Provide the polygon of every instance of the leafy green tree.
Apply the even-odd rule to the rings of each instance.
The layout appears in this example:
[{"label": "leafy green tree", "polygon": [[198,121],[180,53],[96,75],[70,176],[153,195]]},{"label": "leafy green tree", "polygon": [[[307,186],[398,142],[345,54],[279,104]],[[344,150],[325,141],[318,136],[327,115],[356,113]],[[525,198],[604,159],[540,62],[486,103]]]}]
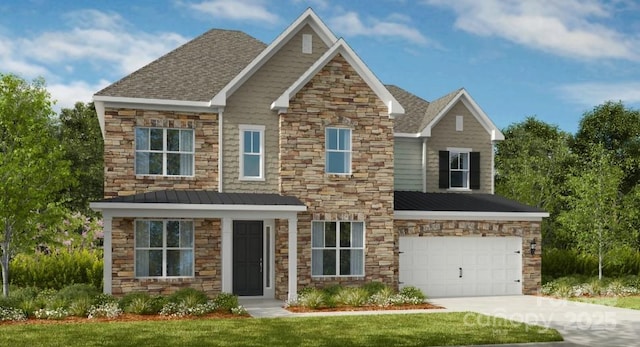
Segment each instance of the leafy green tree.
[{"label": "leafy green tree", "polygon": [[633,189],[640,181],[640,111],[626,108],[623,103],[610,101],[596,107],[591,111],[584,114],[572,145],[573,151],[581,157],[588,159],[592,155],[591,148],[595,145],[600,145],[612,154],[612,164],[622,169],[624,174],[621,184],[621,191],[625,194]]},{"label": "leafy green tree", "polygon": [[566,207],[562,198],[566,193],[566,180],[570,169],[575,163],[575,156],[570,152],[569,143],[571,135],[560,130],[557,126],[548,124],[533,117],[528,117],[522,122],[513,124],[504,129],[505,140],[500,142],[496,146],[495,166],[496,170],[495,187],[497,194],[510,198],[529,205],[541,208],[550,213],[550,218],[545,219],[542,225],[543,239],[546,245],[561,248],[570,247],[573,241],[557,224],[557,216]]},{"label": "leafy green tree", "polygon": [[77,180],[78,184],[67,188],[62,194],[68,208],[92,217],[96,213],[89,208],[89,202],[103,198],[103,182],[104,176],[103,165],[103,140],[96,112],[93,103],[87,103],[77,102],[73,108],[63,108],[59,116],[58,131],[58,137],[64,151],[64,158],[71,162],[72,175]]},{"label": "leafy green tree", "polygon": [[622,169],[615,165],[615,153],[606,149],[601,145],[594,145],[586,158],[581,170],[577,170],[568,180],[568,186],[571,194],[567,197],[568,209],[562,212],[560,216],[560,221],[571,233],[576,242],[577,249],[586,254],[598,255],[599,278],[602,278],[603,259],[606,253],[620,246],[633,244],[638,237],[624,227],[624,198],[619,189],[624,176]]},{"label": "leafy green tree", "polygon": [[9,261],[14,255],[27,249],[34,249],[39,239],[45,236],[57,219],[62,216],[60,204],[55,201],[56,194],[72,182],[68,163],[63,156],[64,152],[53,134],[51,119],[53,115],[49,93],[46,90],[42,79],[29,83],[16,76],[0,74],[0,259],[3,281],[3,294],[7,297],[9,288]]}]

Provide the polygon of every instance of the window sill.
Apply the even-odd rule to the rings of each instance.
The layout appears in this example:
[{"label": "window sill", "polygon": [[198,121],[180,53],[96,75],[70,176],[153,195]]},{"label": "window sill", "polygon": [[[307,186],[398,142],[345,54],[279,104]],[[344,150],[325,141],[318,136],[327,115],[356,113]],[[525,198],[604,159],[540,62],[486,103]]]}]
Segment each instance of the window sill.
[{"label": "window sill", "polygon": [[364,273],[363,275],[312,275],[312,278],[319,279],[324,279],[343,278],[363,278],[365,277]]},{"label": "window sill", "polygon": [[448,188],[447,191],[454,192],[472,192],[472,190],[468,188]]},{"label": "window sill", "polygon": [[137,179],[152,179],[156,180],[160,179],[165,180],[194,180],[197,178],[194,176],[178,176],[170,175],[172,176],[156,175],[152,175],[136,174],[135,177]]},{"label": "window sill", "polygon": [[263,177],[239,177],[238,180],[241,181],[246,181],[263,182],[267,180]]},{"label": "window sill", "polygon": [[157,281],[163,281],[178,280],[193,279],[196,277],[194,276],[173,276],[171,277],[133,277],[137,280]]}]

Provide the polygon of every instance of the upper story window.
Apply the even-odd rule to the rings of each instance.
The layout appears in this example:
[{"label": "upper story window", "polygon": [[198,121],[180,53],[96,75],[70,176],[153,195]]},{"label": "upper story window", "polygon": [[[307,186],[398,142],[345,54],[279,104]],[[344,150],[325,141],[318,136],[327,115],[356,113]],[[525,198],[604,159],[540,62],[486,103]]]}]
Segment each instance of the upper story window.
[{"label": "upper story window", "polygon": [[194,277],[194,232],[193,221],[177,220],[136,220],[135,225],[135,277]]},{"label": "upper story window", "polygon": [[326,149],[326,173],[333,174],[351,174],[351,129],[339,128],[327,128],[325,133],[326,141],[325,147]]},{"label": "upper story window", "polygon": [[240,156],[239,160],[240,164],[240,179],[247,180],[264,180],[264,126],[246,125],[240,125]]},{"label": "upper story window", "polygon": [[449,151],[450,171],[450,188],[469,188],[469,152],[459,152]]},{"label": "upper story window", "polygon": [[469,148],[448,148],[448,151],[439,151],[439,188],[444,189],[480,189],[480,152],[474,152]]},{"label": "upper story window", "polygon": [[364,276],[364,223],[352,221],[314,221],[312,224],[312,276]]},{"label": "upper story window", "polygon": [[194,133],[192,129],[147,128],[139,126],[136,130],[135,149],[136,147],[135,170],[136,175],[191,176],[193,176],[194,168]]}]

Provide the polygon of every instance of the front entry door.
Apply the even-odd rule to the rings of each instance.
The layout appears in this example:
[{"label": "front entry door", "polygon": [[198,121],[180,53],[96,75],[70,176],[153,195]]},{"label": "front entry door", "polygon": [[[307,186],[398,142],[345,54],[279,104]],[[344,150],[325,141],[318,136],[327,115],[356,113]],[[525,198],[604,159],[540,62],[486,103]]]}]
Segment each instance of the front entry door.
[{"label": "front entry door", "polygon": [[263,296],[263,221],[233,221],[233,293],[240,296]]}]

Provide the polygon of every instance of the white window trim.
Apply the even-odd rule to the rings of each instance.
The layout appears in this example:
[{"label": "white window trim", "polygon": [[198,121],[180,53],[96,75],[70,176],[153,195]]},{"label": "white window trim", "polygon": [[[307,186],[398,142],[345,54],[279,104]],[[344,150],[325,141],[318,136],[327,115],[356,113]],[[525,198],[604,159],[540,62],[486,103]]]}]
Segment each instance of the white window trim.
[{"label": "white window trim", "polygon": [[[351,128],[327,127],[325,130],[325,173],[329,175],[336,175],[347,176],[352,174],[352,170],[353,154],[352,150],[353,142],[353,132]],[[350,139],[349,144],[349,150],[329,149],[327,145],[328,138],[327,134],[329,130],[338,130],[338,135],[340,130],[348,130]],[[328,152],[349,153],[349,157],[348,170],[347,172],[329,172],[327,163],[328,163]]]},{"label": "white window trim", "polygon": [[[178,178],[183,177],[195,177],[195,131],[191,128],[174,128],[152,127],[134,127],[134,142],[133,146],[134,152],[134,173],[136,177],[174,177]],[[136,136],[135,133],[138,129],[149,129],[149,134],[151,129],[163,129],[163,150],[137,150]],[[192,148],[191,152],[169,151],[167,149],[167,130],[187,130],[191,131],[192,139]],[[192,162],[191,175],[167,175],[167,153],[176,154],[191,154],[193,158]],[[162,164],[162,174],[137,173],[137,158],[138,152],[155,153],[162,153],[163,157]],[[149,140],[150,142],[150,135]]]},{"label": "white window trim", "polygon": [[[449,153],[449,186],[448,191],[462,191],[466,192],[469,191],[473,191],[469,188],[470,184],[470,153],[472,152],[472,148],[464,148],[448,147],[447,150]],[[451,152],[458,153],[467,153],[467,160],[469,161],[467,164],[468,167],[467,172],[467,178],[466,187],[451,187]],[[462,171],[461,169],[457,171]]]},{"label": "white window trim", "polygon": [[[195,278],[195,261],[196,257],[195,242],[195,224],[193,220],[187,219],[136,219],[134,222],[134,278],[139,279],[170,279],[191,278]],[[162,265],[162,276],[136,276],[137,270],[136,266],[137,262],[137,250],[156,250],[161,249],[158,247],[137,247],[136,242],[137,234],[136,230],[138,221],[146,221],[150,222],[155,221],[163,222],[163,244],[161,248],[163,254]],[[168,248],[166,244],[166,231],[167,223],[171,221],[177,221],[181,222],[188,221],[192,222],[193,229],[192,232],[192,247],[188,248],[180,247],[171,247],[170,250],[192,250],[193,254],[191,267],[192,271],[191,275],[185,276],[167,276],[167,257],[166,255]]]},{"label": "white window trim", "polygon": [[[239,125],[239,180],[248,181],[265,181],[264,167],[265,149],[264,143],[265,127],[264,125],[243,125]],[[245,131],[260,132],[259,174],[259,176],[244,176],[244,133]]]},{"label": "white window trim", "polygon": [[[311,227],[313,231],[313,223],[317,222],[322,223],[331,222],[336,223],[336,247],[313,247],[313,235],[312,233],[311,251],[311,264],[313,264],[313,250],[323,250],[327,249],[336,251],[336,275],[313,275],[313,270],[311,267],[311,273],[313,278],[333,278],[337,277],[344,278],[360,278],[365,277],[366,261],[366,226],[364,221],[340,220],[312,220]],[[348,250],[357,249],[362,249],[363,257],[363,266],[361,275],[340,275],[340,250]],[[339,240],[340,232],[339,225],[341,222],[362,223],[363,237],[363,243],[362,248],[356,247],[340,247]]]}]

